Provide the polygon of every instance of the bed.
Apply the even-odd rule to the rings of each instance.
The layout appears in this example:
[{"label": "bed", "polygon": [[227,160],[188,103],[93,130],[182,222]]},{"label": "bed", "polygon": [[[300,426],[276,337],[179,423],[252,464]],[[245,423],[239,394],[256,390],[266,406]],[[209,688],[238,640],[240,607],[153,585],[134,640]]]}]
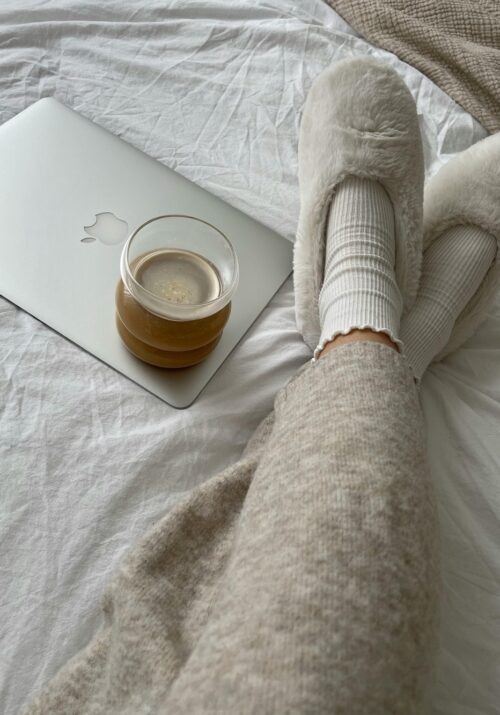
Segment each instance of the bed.
[{"label": "bed", "polygon": [[[272,406],[274,394],[311,355],[295,329],[292,280],[288,280],[191,408],[178,412],[0,298],[0,572],[0,712],[13,715],[64,662],[88,642],[100,623],[100,597],[113,569],[139,537],[188,491],[238,458],[253,430]],[[428,79],[392,55],[365,43],[323,0],[149,0],[74,1],[68,0],[3,0],[0,9],[0,124],[40,98],[51,95],[293,240],[298,213],[297,137],[301,108],[313,78],[326,66],[348,56],[370,55],[391,63],[402,75],[416,99],[424,141],[427,175],[486,134],[480,125]],[[500,692],[500,343],[500,298],[476,336],[448,360],[429,369],[421,393],[427,427],[432,472],[439,503],[444,581],[439,656],[425,715],[487,715],[499,712]]]}]

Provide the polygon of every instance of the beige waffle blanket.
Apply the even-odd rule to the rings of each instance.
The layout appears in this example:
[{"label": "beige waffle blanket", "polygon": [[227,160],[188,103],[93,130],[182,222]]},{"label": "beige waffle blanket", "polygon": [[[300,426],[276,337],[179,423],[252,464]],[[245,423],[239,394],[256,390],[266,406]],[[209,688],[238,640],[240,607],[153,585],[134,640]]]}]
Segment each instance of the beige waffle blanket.
[{"label": "beige waffle blanket", "polygon": [[393,53],[399,58],[421,71],[471,114],[491,133],[500,131],[500,2],[496,0],[382,0],[326,0],[351,26],[370,42]]}]

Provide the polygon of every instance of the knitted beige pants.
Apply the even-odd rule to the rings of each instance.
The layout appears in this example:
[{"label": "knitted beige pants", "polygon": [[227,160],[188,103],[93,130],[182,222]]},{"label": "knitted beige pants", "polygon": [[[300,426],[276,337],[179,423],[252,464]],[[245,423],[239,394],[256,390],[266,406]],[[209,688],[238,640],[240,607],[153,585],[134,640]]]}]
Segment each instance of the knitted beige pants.
[{"label": "knitted beige pants", "polygon": [[200,487],[147,534],[114,576],[105,598],[103,627],[88,646],[61,670],[26,713],[124,715],[160,714],[183,715],[390,715],[415,713],[432,646],[436,585],[435,514],[428,475],[420,409],[414,384],[404,358],[384,345],[365,342],[339,346],[314,364],[307,364],[277,395],[274,412],[260,425],[239,462]]}]

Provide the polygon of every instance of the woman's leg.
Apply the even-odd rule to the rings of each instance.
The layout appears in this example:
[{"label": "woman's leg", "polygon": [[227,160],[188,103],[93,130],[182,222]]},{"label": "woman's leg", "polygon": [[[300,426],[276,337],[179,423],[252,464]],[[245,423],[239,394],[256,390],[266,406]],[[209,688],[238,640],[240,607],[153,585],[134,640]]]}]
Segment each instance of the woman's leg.
[{"label": "woman's leg", "polygon": [[232,552],[203,633],[173,685],[165,712],[197,714],[325,713],[367,715],[410,714],[415,712],[431,648],[437,577],[436,564],[435,521],[417,393],[405,358],[386,345],[364,341],[336,347],[298,375],[276,398],[274,426],[248,490],[234,535]]}]

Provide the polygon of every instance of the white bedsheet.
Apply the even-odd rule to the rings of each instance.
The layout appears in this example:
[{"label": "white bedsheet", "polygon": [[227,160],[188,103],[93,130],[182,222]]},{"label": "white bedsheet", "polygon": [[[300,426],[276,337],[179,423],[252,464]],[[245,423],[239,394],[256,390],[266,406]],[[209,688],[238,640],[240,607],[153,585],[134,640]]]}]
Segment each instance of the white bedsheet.
[{"label": "white bedsheet", "polygon": [[[112,570],[137,538],[185,492],[235,460],[260,419],[271,409],[275,393],[310,355],[294,327],[292,283],[288,281],[194,405],[184,412],[172,409],[0,298],[0,570],[0,712],[10,715],[91,637],[100,624],[100,596]],[[453,155],[485,135],[477,123],[417,71],[363,42],[320,0],[108,0],[3,0],[0,6],[0,123],[40,98],[50,94],[292,239],[298,214],[297,135],[301,107],[313,77],[332,62],[348,56],[370,54],[390,62],[402,74],[417,101],[425,143],[427,171],[432,172]],[[422,397],[429,430],[431,458],[441,512],[445,584],[441,652],[428,714],[470,715],[500,712],[500,481],[498,477],[500,454],[500,306],[474,339],[445,364],[432,368],[424,383]]]}]

